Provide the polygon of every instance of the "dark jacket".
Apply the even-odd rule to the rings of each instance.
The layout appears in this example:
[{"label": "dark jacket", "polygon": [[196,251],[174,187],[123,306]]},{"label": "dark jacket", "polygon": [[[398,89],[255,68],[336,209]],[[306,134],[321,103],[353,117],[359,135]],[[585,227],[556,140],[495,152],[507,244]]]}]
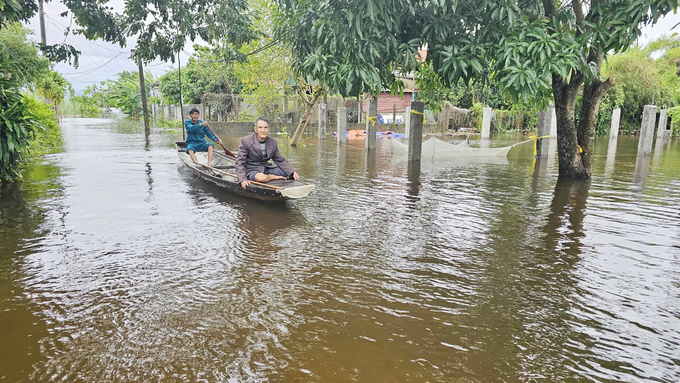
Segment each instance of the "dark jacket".
[{"label": "dark jacket", "polygon": [[262,156],[260,144],[257,134],[255,133],[251,135],[243,137],[240,144],[235,165],[235,169],[238,183],[247,180],[247,174],[253,171],[263,172],[268,161],[271,159],[289,176],[296,171],[286,160],[280,153],[276,142],[273,138],[267,137],[265,141],[266,149],[266,157]]}]

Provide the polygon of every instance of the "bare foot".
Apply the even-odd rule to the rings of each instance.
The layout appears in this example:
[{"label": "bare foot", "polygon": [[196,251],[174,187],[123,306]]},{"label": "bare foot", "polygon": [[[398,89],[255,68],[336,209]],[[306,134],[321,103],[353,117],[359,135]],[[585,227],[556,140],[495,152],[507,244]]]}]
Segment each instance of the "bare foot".
[{"label": "bare foot", "polygon": [[275,175],[269,174],[271,175],[267,175],[267,181],[264,182],[268,182],[273,180],[282,179],[286,179],[286,178],[282,176]]}]

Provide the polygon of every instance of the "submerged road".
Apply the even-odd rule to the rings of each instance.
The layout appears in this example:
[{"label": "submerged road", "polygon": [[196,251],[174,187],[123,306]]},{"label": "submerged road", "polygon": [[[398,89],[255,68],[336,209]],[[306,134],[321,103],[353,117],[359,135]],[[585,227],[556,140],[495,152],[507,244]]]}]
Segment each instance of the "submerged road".
[{"label": "submerged road", "polygon": [[[179,161],[173,147],[180,132],[156,130],[147,138],[141,129],[113,120],[73,119],[63,122],[64,150],[28,167],[21,184],[0,185],[0,381],[20,381],[399,382],[589,381],[680,382],[680,141],[675,140],[650,157],[636,160],[637,140],[621,137],[615,151],[608,140],[597,140],[594,176],[590,183],[557,181],[555,160],[534,163],[530,144],[512,150],[508,158],[434,162],[424,159],[421,170],[412,168],[399,156],[392,156],[390,140],[379,140],[377,153],[366,155],[361,142],[338,147],[332,139],[320,143],[312,138],[296,150],[281,144],[282,153],[317,190],[305,199],[276,205],[229,195],[193,176]],[[235,148],[239,139],[218,131],[228,148]],[[519,139],[495,141],[496,146],[518,143]]]}]

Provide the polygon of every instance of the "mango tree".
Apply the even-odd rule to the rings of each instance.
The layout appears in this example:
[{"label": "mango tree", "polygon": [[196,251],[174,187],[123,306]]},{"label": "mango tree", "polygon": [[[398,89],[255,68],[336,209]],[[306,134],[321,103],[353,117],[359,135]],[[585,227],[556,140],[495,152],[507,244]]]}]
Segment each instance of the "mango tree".
[{"label": "mango tree", "polygon": [[[128,38],[132,37],[136,39],[136,51],[134,56],[147,60],[160,59],[164,61],[174,61],[175,57],[188,41],[194,41],[199,37],[206,42],[221,41],[224,48],[237,47],[257,36],[251,28],[251,15],[247,10],[247,0],[224,0],[220,1],[202,0],[129,0],[124,2],[109,0],[90,1],[72,0],[61,0],[68,10],[62,13],[61,17],[72,17],[75,24],[74,31],[65,31],[79,33],[92,40],[100,39],[126,47]],[[0,28],[10,21],[27,21],[38,11],[38,0],[0,0]],[[79,52],[73,47],[66,43],[40,47],[53,61],[76,60]],[[232,48],[233,57],[240,57],[239,53]]]},{"label": "mango tree", "polygon": [[[461,80],[468,83],[493,81],[515,100],[542,106],[554,99],[557,114],[559,167],[559,175],[574,178],[589,178],[592,167],[592,147],[600,99],[613,85],[611,79],[602,77],[600,70],[603,61],[608,54],[627,49],[641,33],[640,27],[658,22],[658,18],[678,8],[678,0],[573,0],[569,2],[554,0],[458,0],[353,0],[339,1],[317,0],[279,0],[283,15],[279,22],[280,35],[292,45],[294,56],[294,68],[298,74],[308,75],[344,96],[356,96],[364,92],[375,94],[386,88],[396,91],[403,85],[398,82],[399,74],[414,71],[421,64],[417,59],[419,47],[428,47],[427,59],[444,83],[451,87]],[[583,95],[583,104],[577,128],[575,114],[575,103],[579,95]]]}]

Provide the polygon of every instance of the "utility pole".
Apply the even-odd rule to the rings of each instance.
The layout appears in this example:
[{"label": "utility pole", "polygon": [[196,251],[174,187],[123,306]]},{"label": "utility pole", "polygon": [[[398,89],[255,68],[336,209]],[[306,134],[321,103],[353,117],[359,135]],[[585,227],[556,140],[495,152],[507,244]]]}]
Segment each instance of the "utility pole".
[{"label": "utility pole", "polygon": [[41,39],[41,43],[44,45],[42,46],[46,45],[46,37],[45,22],[44,17],[43,0],[38,0],[39,6],[39,17],[40,21]]},{"label": "utility pole", "polygon": [[185,134],[186,134],[184,126],[183,104],[182,96],[181,81],[181,69],[180,52],[178,52],[178,70],[179,90],[179,94],[180,92],[179,99],[180,103],[181,121],[182,126],[183,140],[186,140]]},{"label": "utility pole", "polygon": [[[138,61],[139,71],[140,83],[142,103],[143,114],[145,131],[147,134],[150,131],[148,114],[147,109],[147,102],[145,85],[144,80],[143,64],[140,57],[136,60]],[[136,50],[132,49],[131,51],[134,56]]]}]

